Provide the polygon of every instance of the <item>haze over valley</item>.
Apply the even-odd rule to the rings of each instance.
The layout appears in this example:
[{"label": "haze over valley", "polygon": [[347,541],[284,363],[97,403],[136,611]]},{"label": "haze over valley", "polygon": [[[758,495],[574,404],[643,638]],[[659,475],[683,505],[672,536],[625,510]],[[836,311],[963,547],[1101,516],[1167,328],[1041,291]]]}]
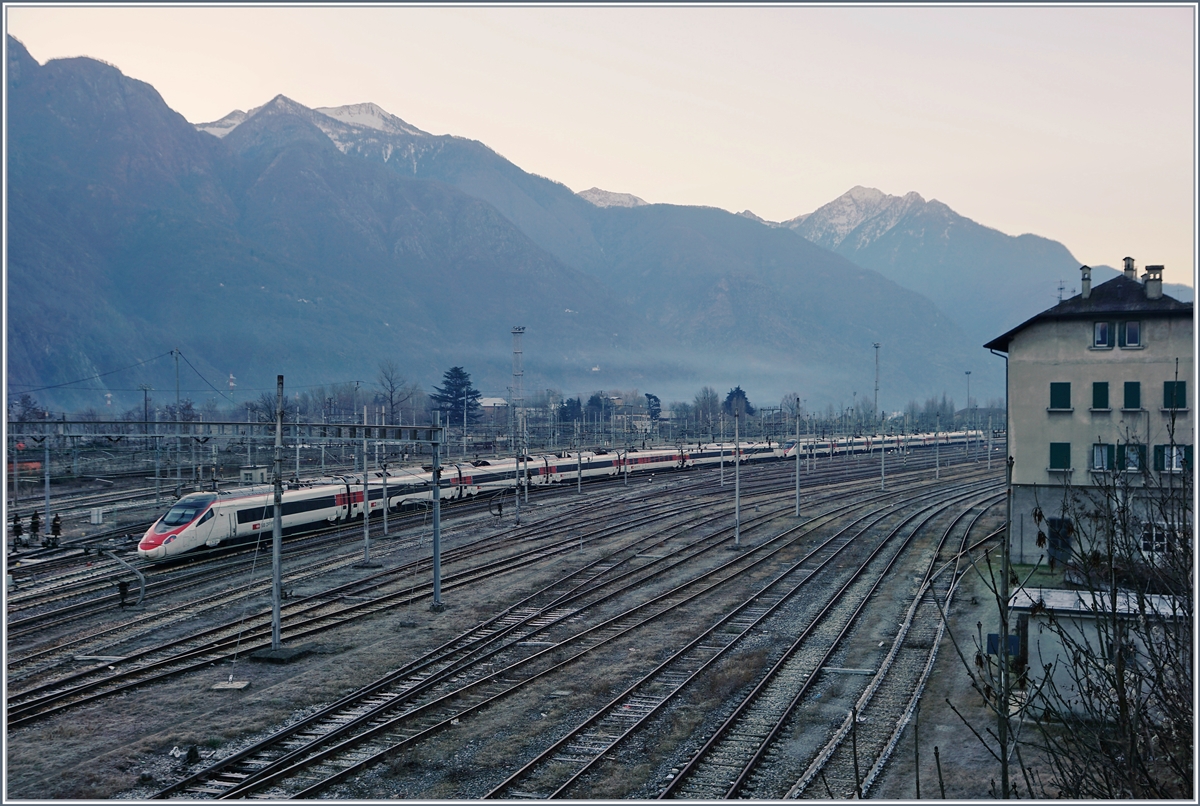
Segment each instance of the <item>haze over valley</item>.
[{"label": "haze over valley", "polygon": [[[464,366],[484,394],[503,396],[511,382],[511,327],[524,325],[525,388],[585,395],[593,389],[632,388],[687,401],[700,386],[741,387],[764,404],[801,389],[811,405],[845,402],[874,389],[874,343],[881,343],[881,408],[947,393],[962,400],[963,371],[972,369],[973,399],[1002,395],[1003,365],[980,345],[1052,303],[1059,283],[1077,285],[1079,263],[1063,245],[1041,235],[1006,236],[912,192],[900,198],[859,186],[816,210],[779,223],[709,207],[650,204],[618,188],[581,191],[524,171],[479,141],[431,134],[370,103],[312,109],[279,95],[255,109],[194,126],[168,107],[153,87],[93,58],[59,59],[41,65],[11,36],[8,40],[9,165],[8,370],[10,397],[28,390],[55,408],[102,407],[108,392],[122,409],[141,399],[138,384],[174,389],[174,364],[163,359],[111,374],[177,348],[188,358],[188,397],[213,398],[233,374],[244,398],[269,387],[282,372],[290,388],[374,378],[380,359],[396,360],[408,377],[429,389],[449,366]],[[1173,287],[1167,292],[1190,300],[1190,289]]]}]

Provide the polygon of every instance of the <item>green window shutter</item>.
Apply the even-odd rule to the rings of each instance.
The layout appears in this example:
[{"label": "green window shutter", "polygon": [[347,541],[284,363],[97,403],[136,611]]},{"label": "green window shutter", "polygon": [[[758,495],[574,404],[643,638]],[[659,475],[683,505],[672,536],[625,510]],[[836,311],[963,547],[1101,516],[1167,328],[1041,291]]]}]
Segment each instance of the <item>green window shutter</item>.
[{"label": "green window shutter", "polygon": [[1140,390],[1140,382],[1125,382],[1124,387],[1124,408],[1129,409],[1141,409]]},{"label": "green window shutter", "polygon": [[1115,470],[1122,471],[1126,470],[1126,444],[1118,444],[1116,447],[1116,461]]},{"label": "green window shutter", "polygon": [[1059,409],[1067,409],[1071,408],[1071,384],[1068,382],[1052,382],[1050,385],[1050,408]]},{"label": "green window shutter", "polygon": [[1165,470],[1165,450],[1166,446],[1162,445],[1156,445],[1154,448],[1154,470],[1161,472]]},{"label": "green window shutter", "polygon": [[1114,339],[1116,327],[1116,323],[1109,323],[1107,331],[1107,342],[1106,346],[1111,347],[1114,345]]},{"label": "green window shutter", "polygon": [[1122,347],[1126,347],[1126,323],[1123,321],[1118,323],[1118,331],[1117,335],[1118,341],[1118,346]]},{"label": "green window shutter", "polygon": [[1138,445],[1136,446],[1138,457],[1138,470],[1141,472],[1145,472],[1147,465],[1147,445]]},{"label": "green window shutter", "polygon": [[1106,444],[1106,470],[1112,471],[1116,469],[1115,456],[1115,450],[1116,446],[1112,444]]},{"label": "green window shutter", "polygon": [[1050,443],[1050,457],[1049,468],[1052,469],[1062,470],[1071,468],[1070,455],[1070,443]]},{"label": "green window shutter", "polygon": [[1164,383],[1163,408],[1170,409],[1182,409],[1187,407],[1186,398],[1186,381],[1168,381]]},{"label": "green window shutter", "polygon": [[1184,460],[1186,470],[1191,470],[1192,466],[1192,450],[1193,446],[1189,444],[1184,446]]},{"label": "green window shutter", "polygon": [[1108,382],[1093,382],[1093,395],[1092,408],[1099,409],[1105,409],[1109,408],[1109,386]]}]

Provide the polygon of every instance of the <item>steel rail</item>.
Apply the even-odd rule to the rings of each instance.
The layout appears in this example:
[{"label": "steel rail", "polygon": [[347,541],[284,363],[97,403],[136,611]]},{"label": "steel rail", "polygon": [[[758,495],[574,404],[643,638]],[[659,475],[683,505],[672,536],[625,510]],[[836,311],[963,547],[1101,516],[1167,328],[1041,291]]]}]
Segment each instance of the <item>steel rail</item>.
[{"label": "steel rail", "polygon": [[[738,722],[749,713],[810,637],[822,624],[823,619],[839,604],[841,596],[859,579],[857,573],[805,629],[755,687],[713,733],[705,743],[680,770],[660,794],[658,798],[667,798],[677,793],[727,736],[735,734]],[[816,662],[812,673],[805,677],[774,723],[767,737],[776,735],[780,724],[808,692],[819,677],[820,670],[825,666],[862,615],[877,589],[892,568],[926,524],[950,507],[948,502],[945,506],[933,505],[911,515],[893,532],[893,536],[918,517],[924,516],[894,551],[883,568],[843,622],[842,626]],[[723,794],[728,798],[737,789],[748,767],[746,763],[742,763],[740,776],[734,779]],[[751,760],[759,756],[766,739],[757,739]],[[722,770],[722,780],[728,780],[728,772]],[[973,491],[959,498],[979,495]],[[881,543],[878,552],[887,544]],[[859,573],[867,567],[865,563]]]}]

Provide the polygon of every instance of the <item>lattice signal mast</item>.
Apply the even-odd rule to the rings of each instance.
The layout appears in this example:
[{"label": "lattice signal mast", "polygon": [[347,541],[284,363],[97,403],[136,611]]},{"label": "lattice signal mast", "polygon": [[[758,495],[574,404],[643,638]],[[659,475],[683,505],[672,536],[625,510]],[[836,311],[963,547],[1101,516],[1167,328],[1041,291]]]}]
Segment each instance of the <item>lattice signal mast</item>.
[{"label": "lattice signal mast", "polygon": [[515,434],[524,434],[523,391],[522,386],[523,372],[521,337],[525,330],[524,326],[517,326],[512,329],[513,341],[513,388],[514,426]]}]

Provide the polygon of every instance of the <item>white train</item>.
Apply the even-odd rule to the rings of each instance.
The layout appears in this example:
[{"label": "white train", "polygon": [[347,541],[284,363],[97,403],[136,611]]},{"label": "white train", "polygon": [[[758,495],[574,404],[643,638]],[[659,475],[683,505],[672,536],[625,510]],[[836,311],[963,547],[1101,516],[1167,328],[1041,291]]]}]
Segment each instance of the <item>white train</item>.
[{"label": "white train", "polygon": [[[814,457],[842,456],[848,453],[853,454],[869,453],[879,450],[881,446],[890,452],[910,450],[923,447],[962,445],[973,444],[984,438],[984,432],[979,430],[965,430],[961,431],[900,435],[870,435],[854,437],[800,437],[801,458],[811,453]],[[785,458],[795,458],[796,440],[792,439],[785,442],[779,455]]]},{"label": "white train", "polygon": [[[251,538],[273,529],[274,493],[272,486],[262,485],[186,494],[144,534],[138,545],[138,556],[150,560],[166,559],[201,547],[213,547]],[[525,457],[520,464],[524,484],[538,486],[627,473],[679,470],[733,461],[733,443],[710,443],[675,447],[535,455]],[[364,480],[361,474],[285,484],[282,496],[282,531],[285,535],[361,518],[364,511]],[[438,497],[453,500],[512,489],[517,485],[517,459],[446,464],[442,467]],[[432,500],[432,468],[387,471],[386,482],[387,506],[391,512]],[[864,452],[878,447],[880,437],[843,440],[801,440],[801,449],[817,456],[840,455],[843,451]],[[740,446],[740,462],[795,457],[795,441],[786,443],[745,443]],[[383,512],[385,483],[383,471],[368,473],[366,499],[373,517]],[[938,435],[943,444],[964,443],[966,432]],[[926,435],[905,437],[913,447]],[[886,443],[891,449],[893,437],[887,437]]]}]

